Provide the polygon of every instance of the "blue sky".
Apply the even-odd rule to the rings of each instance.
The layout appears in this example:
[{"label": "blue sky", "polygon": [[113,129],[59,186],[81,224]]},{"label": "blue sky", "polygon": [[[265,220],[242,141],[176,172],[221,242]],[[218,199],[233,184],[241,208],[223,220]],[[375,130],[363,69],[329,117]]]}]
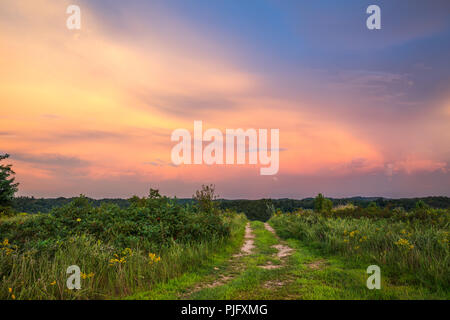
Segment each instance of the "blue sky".
[{"label": "blue sky", "polygon": [[[79,0],[70,2],[81,6],[83,26],[77,33],[64,30],[66,1],[37,0],[33,2],[6,0],[0,6],[1,35],[9,45],[3,53],[2,76],[5,92],[0,92],[0,102],[11,106],[0,121],[2,142],[0,150],[11,153],[23,194],[50,196],[86,194],[96,197],[144,194],[150,185],[169,195],[190,196],[201,183],[215,183],[223,197],[304,197],[323,191],[332,196],[375,195],[389,196],[450,195],[450,63],[450,2],[442,0],[352,1],[281,1],[269,0],[247,1],[219,0],[147,1],[95,1]],[[206,126],[220,128],[280,128],[280,174],[270,178],[258,177],[256,168],[176,167],[170,166],[170,133],[181,126],[191,128],[194,120],[203,120]],[[368,30],[366,8],[373,3],[381,7],[381,30]]]}]

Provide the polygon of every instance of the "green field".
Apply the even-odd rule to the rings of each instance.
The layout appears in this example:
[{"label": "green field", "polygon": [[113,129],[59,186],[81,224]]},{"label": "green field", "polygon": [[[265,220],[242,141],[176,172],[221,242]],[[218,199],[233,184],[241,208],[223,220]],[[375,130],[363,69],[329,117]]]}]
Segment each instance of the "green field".
[{"label": "green field", "polygon": [[[320,195],[316,198],[314,210],[300,208],[292,212],[283,212],[271,206],[260,215],[271,219],[267,222],[252,220],[234,210],[221,210],[214,200],[214,191],[204,187],[191,202],[181,203],[175,199],[160,196],[156,190],[151,190],[149,197],[130,199],[130,205],[124,208],[113,204],[92,205],[86,197],[80,197],[47,213],[29,214],[18,214],[0,219],[0,299],[450,299],[449,260],[449,209],[434,209],[421,202],[409,211],[399,208],[378,208],[374,202],[364,208],[350,204],[335,206]],[[68,290],[66,268],[71,265],[78,265],[82,270],[81,290]],[[381,268],[381,290],[369,290],[366,285],[368,266],[376,264]]]}]

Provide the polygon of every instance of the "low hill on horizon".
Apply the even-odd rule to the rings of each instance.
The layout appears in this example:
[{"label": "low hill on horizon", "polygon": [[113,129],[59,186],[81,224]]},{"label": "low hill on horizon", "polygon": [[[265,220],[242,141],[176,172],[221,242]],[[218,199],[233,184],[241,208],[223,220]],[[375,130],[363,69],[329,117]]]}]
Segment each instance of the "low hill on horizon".
[{"label": "low hill on horizon", "polygon": [[[260,199],[256,200],[240,199],[217,199],[222,209],[232,209],[244,212],[248,214],[253,210],[259,211],[264,210],[269,205],[284,212],[294,211],[299,208],[310,209],[314,208],[314,198],[309,197],[301,199],[282,198],[278,199]],[[442,196],[436,196],[394,199],[381,197],[372,197],[357,196],[345,198],[330,198],[334,206],[343,205],[350,203],[362,207],[366,207],[372,202],[376,203],[378,207],[402,207],[407,210],[413,209],[417,201],[422,201],[431,207],[438,208],[450,208],[450,197]],[[15,198],[12,205],[15,210],[19,212],[36,213],[40,212],[43,213],[49,212],[52,208],[63,206],[77,197],[64,198],[66,197],[50,198],[38,198],[21,196]],[[96,199],[88,198],[94,206],[99,206],[103,204],[115,204],[122,208],[128,207],[129,203],[128,199],[118,198],[112,198]],[[180,198],[176,200],[183,204],[193,202],[193,198]]]}]

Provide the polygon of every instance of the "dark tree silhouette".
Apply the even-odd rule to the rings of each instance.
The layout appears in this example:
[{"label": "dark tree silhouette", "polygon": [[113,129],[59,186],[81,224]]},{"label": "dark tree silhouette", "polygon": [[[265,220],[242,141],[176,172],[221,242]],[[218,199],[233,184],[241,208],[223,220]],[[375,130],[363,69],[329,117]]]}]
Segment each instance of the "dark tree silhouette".
[{"label": "dark tree silhouette", "polygon": [[[18,183],[14,183],[15,179],[16,178],[10,177],[16,173],[11,169],[11,164],[4,165],[0,163],[0,207],[5,207],[11,205],[14,195],[18,190]],[[0,155],[0,161],[8,158],[10,154]]]}]

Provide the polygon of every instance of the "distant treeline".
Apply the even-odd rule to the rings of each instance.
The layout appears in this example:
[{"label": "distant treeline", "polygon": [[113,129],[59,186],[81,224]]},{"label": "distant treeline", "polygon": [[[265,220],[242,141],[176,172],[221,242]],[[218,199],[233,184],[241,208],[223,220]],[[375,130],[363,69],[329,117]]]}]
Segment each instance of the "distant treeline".
[{"label": "distant treeline", "polygon": [[[61,207],[73,201],[76,197],[68,198],[61,197],[57,198],[45,198],[23,197],[16,197],[13,201],[12,206],[17,212],[36,213],[47,213],[54,208]],[[98,200],[89,198],[91,204],[95,207],[97,207],[104,203],[111,204],[115,204],[122,208],[127,208],[131,203],[126,199],[102,199]]]},{"label": "distant treeline", "polygon": [[[351,203],[356,206],[365,208],[373,202],[380,208],[386,208],[384,207],[392,208],[401,207],[408,210],[415,208],[417,202],[421,200],[422,201],[429,206],[435,208],[450,208],[450,198],[443,196],[436,196],[434,197],[409,198],[393,199],[378,197],[367,197],[335,198],[328,198],[333,202],[333,206],[344,205]],[[271,200],[275,208],[279,208],[284,212],[292,211],[298,208],[310,209],[314,209],[314,198],[306,198],[301,200],[289,199],[281,199]]]},{"label": "distant treeline", "polygon": [[[307,209],[314,209],[314,198],[306,198],[301,200],[287,199],[271,199],[249,200],[221,200],[220,208],[225,209],[230,209],[245,213],[250,220],[261,220],[265,221],[269,219],[272,212],[270,208],[279,209],[284,212],[292,212],[300,208]],[[371,203],[375,203],[380,208],[396,208],[401,207],[408,211],[415,208],[417,202],[421,200],[426,204],[434,208],[450,208],[450,197],[428,197],[416,198],[390,199],[378,197],[354,197],[337,199],[330,198],[334,206],[345,205],[351,203],[356,206],[364,208],[368,207]]]},{"label": "distant treeline", "polygon": [[[291,199],[230,200],[222,199],[217,200],[221,209],[225,210],[227,209],[245,213],[250,220],[267,220],[270,216],[272,209],[279,209],[284,212],[292,212],[299,208],[310,209],[314,209],[314,198],[306,198],[301,200]],[[390,199],[378,197],[357,197],[337,199],[330,198],[334,206],[343,205],[350,203],[356,206],[366,208],[370,203],[374,203],[381,208],[392,208],[401,207],[407,210],[413,209],[418,201],[422,201],[431,207],[436,208],[450,208],[450,197],[438,197],[407,198],[399,199]],[[60,207],[71,202],[75,198],[51,198],[15,197],[13,203],[13,207],[17,212],[38,213],[46,213],[55,207]],[[118,205],[121,209],[130,206],[128,199],[90,199],[93,206],[99,206],[105,203]],[[177,199],[182,204],[193,202],[193,199]]]}]

